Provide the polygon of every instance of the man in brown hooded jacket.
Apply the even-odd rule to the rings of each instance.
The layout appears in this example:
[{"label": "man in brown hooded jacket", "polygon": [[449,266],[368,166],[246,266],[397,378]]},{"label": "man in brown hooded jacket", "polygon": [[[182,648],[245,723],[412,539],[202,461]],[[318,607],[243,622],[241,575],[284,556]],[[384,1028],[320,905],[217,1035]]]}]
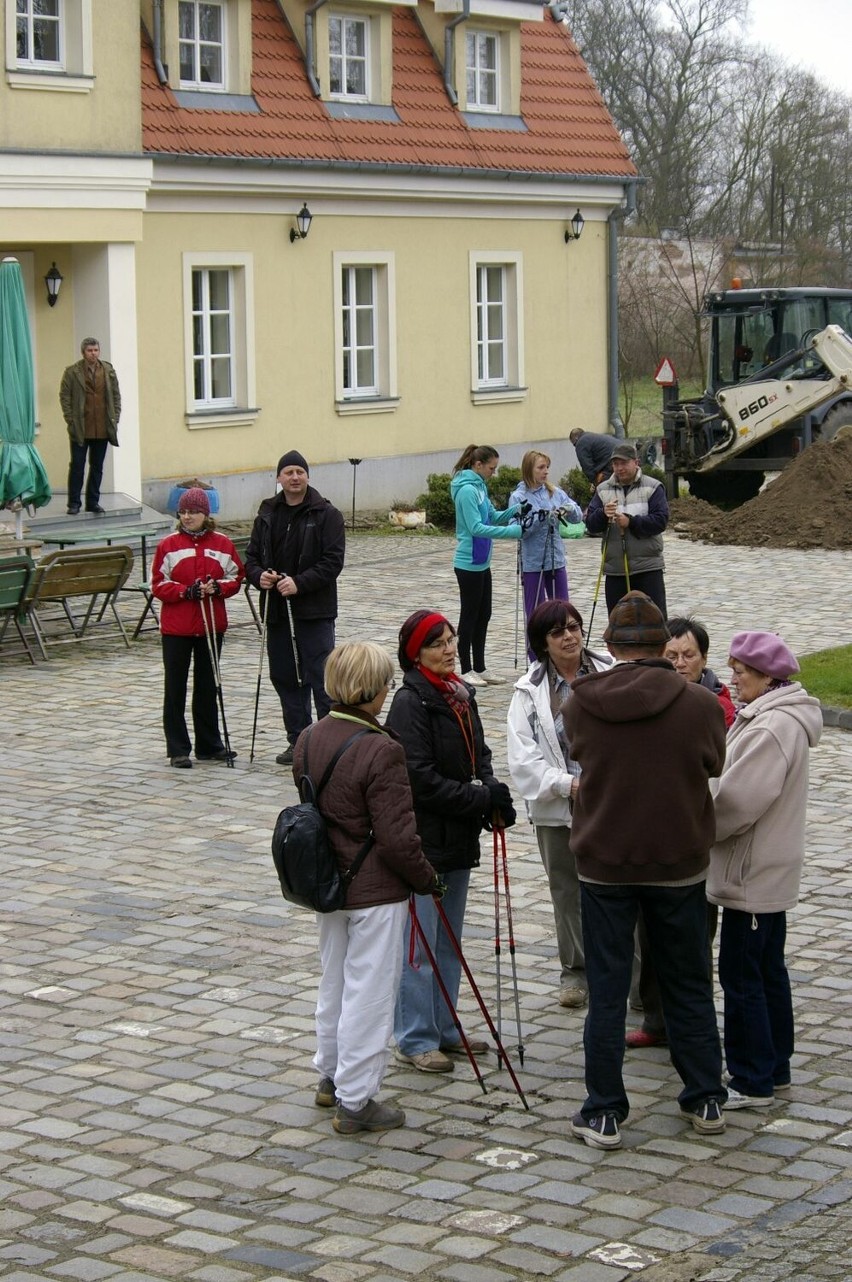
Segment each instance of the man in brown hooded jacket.
[{"label": "man in brown hooded jacket", "polygon": [[[622,1078],[625,1026],[637,914],[641,905],[662,997],[672,1060],[685,1085],[679,1096],[681,1114],[701,1134],[724,1130],[721,1055],[709,966],[705,880],[715,828],[709,779],[722,771],[725,747],[724,715],[712,692],[684,680],[662,656],[668,634],[662,613],[646,594],[631,591],[614,607],[604,636],[617,665],[579,679],[563,709],[565,731],[582,771],[573,817],[572,838],[579,873],[589,1004],[584,1035],[587,1099],[572,1123],[572,1132],[593,1148],[617,1148],[621,1142],[618,1126],[630,1109]],[[648,761],[667,783],[664,799],[645,784],[642,773]]]}]

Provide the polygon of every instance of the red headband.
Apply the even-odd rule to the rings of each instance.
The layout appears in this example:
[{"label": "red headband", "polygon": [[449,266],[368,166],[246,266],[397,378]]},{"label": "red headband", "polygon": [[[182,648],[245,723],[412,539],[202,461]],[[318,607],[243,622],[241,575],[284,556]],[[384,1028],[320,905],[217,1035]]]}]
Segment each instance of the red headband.
[{"label": "red headband", "polygon": [[415,662],[423,645],[426,636],[432,628],[439,624],[451,626],[445,616],[438,613],[429,613],[416,625],[405,647],[405,654],[410,661]]}]

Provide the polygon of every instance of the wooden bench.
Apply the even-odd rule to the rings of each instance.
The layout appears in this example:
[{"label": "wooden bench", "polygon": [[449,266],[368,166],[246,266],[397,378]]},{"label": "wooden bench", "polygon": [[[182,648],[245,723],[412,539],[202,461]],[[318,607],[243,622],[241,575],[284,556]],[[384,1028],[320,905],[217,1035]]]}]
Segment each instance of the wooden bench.
[{"label": "wooden bench", "polygon": [[[2,645],[10,622],[14,624],[20,640],[32,664],[37,662],[24,628],[29,614],[29,592],[35,569],[33,561],[27,553],[0,558],[0,629],[0,645]],[[47,656],[38,634],[34,630],[34,635],[43,657]]]},{"label": "wooden bench", "polygon": [[[28,604],[31,620],[43,651],[47,643],[59,640],[83,640],[90,625],[116,626],[129,649],[130,643],[123,622],[116,608],[116,595],[127,581],[133,566],[133,553],[130,547],[118,545],[99,547],[79,547],[62,549],[49,553],[37,563],[28,596]],[[47,632],[46,625],[55,623],[58,619],[70,626],[71,636],[63,637],[55,631]],[[81,619],[73,612],[70,602],[78,600],[84,613]],[[47,614],[46,607],[60,605],[62,613]]]}]

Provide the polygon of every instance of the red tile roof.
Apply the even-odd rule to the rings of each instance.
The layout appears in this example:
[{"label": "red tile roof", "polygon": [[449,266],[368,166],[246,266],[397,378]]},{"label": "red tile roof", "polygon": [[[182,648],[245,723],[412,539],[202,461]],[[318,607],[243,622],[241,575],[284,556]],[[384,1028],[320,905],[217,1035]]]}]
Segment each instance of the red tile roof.
[{"label": "red tile roof", "polygon": [[143,150],[149,153],[376,163],[525,173],[632,176],[637,172],[568,30],[546,14],[542,22],[521,24],[522,74],[521,110],[527,131],[471,128],[449,101],[432,51],[411,8],[393,10],[393,104],[400,122],[332,119],[310,88],[301,51],[274,0],[253,0],[252,21],[253,57],[252,90],[261,112],[255,113],[215,110],[215,96],[211,95],[211,110],[181,108],[170,89],[159,84],[148,39],[142,41]]}]

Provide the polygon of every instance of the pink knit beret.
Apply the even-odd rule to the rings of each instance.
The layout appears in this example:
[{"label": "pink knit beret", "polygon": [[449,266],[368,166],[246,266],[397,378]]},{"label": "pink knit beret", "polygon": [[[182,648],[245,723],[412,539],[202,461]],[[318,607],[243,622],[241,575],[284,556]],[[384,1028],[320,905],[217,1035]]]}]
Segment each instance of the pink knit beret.
[{"label": "pink knit beret", "polygon": [[735,634],[730,643],[729,650],[730,658],[736,659],[757,671],[773,678],[783,679],[800,671],[800,666],[794,654],[779,635],[768,631],[744,631]]}]

